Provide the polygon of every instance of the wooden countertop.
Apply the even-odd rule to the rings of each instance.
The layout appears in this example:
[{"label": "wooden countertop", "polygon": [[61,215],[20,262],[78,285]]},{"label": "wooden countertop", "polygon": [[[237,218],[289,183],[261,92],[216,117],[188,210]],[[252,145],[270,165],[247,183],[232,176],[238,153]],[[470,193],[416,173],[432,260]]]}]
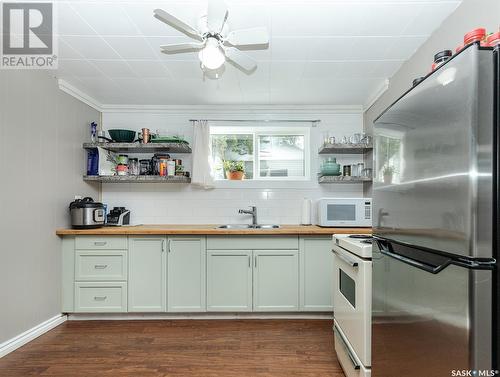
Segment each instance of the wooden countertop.
[{"label": "wooden countertop", "polygon": [[57,229],[56,234],[61,236],[68,235],[165,235],[169,234],[188,235],[196,234],[211,235],[320,235],[343,234],[371,234],[371,228],[325,228],[314,225],[309,226],[295,225],[283,225],[279,228],[275,229],[218,229],[216,224],[188,225],[154,224],[156,225],[145,225],[114,227],[106,227],[94,229]]}]

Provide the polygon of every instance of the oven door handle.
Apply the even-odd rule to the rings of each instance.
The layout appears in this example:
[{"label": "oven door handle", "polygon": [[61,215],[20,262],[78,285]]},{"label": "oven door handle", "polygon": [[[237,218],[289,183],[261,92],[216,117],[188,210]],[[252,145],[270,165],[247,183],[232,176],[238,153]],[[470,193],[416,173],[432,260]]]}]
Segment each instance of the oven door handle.
[{"label": "oven door handle", "polygon": [[340,339],[340,342],[345,350],[355,370],[359,370],[360,369],[360,365],[357,361],[352,352],[347,344],[347,342],[344,338],[344,337],[337,328],[337,327],[334,323],[334,327],[333,327],[335,335]]},{"label": "oven door handle", "polygon": [[335,254],[342,260],[350,266],[354,268],[357,268],[358,266],[358,262],[355,260],[347,256],[340,253],[334,249],[332,249],[332,252]]}]

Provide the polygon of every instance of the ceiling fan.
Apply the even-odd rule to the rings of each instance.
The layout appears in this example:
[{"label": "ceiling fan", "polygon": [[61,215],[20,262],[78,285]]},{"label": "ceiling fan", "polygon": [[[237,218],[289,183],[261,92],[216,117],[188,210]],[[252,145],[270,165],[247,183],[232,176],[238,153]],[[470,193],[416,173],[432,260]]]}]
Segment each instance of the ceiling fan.
[{"label": "ceiling fan", "polygon": [[261,48],[269,43],[269,37],[266,27],[260,27],[230,31],[226,22],[228,16],[228,10],[224,0],[209,0],[207,14],[200,19],[197,29],[173,15],[161,9],[154,9],[154,17],[180,31],[197,41],[185,43],[165,45],[160,46],[162,53],[178,53],[195,51],[199,50],[199,58],[201,62],[201,68],[205,71],[216,71],[221,68],[227,59],[244,71],[251,72],[257,67],[257,62],[237,48],[243,46],[247,49],[256,48]]}]

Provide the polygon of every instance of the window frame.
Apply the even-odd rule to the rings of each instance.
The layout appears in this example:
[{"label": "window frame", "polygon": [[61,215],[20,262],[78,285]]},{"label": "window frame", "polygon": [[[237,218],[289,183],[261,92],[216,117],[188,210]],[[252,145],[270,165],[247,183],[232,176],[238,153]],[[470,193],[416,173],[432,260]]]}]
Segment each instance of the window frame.
[{"label": "window frame", "polygon": [[[243,134],[245,135],[252,134],[253,138],[253,178],[245,181],[248,182],[276,182],[307,181],[311,181],[311,167],[310,126],[251,126],[247,125],[243,126],[234,126],[210,125],[210,136],[214,135],[229,134],[236,135]],[[259,135],[274,136],[304,136],[304,176],[280,177],[262,177],[259,175],[261,162],[259,156],[260,152]],[[227,179],[216,179],[215,182],[227,182]],[[209,141],[212,142],[211,136]]]}]

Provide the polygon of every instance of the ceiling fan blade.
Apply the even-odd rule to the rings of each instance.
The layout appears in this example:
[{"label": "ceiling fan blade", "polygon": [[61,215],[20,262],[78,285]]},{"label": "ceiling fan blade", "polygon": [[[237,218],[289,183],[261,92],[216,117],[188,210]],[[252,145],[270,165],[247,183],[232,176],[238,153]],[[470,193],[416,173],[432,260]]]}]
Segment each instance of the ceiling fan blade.
[{"label": "ceiling fan blade", "polygon": [[199,39],[202,39],[198,31],[194,27],[172,15],[161,9],[154,9],[154,17],[167,24],[188,35],[193,36]]},{"label": "ceiling fan blade", "polygon": [[209,0],[208,3],[207,19],[207,23],[209,30],[216,33],[220,33],[223,27],[226,20],[228,10],[226,5],[223,0]]},{"label": "ceiling fan blade", "polygon": [[177,44],[161,45],[160,47],[163,53],[177,53],[186,52],[190,50],[196,50],[200,49],[204,47],[205,43],[201,42],[193,42],[189,43],[183,43]]},{"label": "ceiling fan blade", "polygon": [[251,71],[255,69],[257,65],[254,59],[253,59],[236,48],[232,47],[224,47],[224,49],[227,59],[231,61],[242,68],[247,71]]},{"label": "ceiling fan blade", "polygon": [[234,46],[253,45],[264,45],[269,43],[269,35],[266,27],[257,27],[246,29],[236,30],[229,33],[226,39],[227,42]]}]

